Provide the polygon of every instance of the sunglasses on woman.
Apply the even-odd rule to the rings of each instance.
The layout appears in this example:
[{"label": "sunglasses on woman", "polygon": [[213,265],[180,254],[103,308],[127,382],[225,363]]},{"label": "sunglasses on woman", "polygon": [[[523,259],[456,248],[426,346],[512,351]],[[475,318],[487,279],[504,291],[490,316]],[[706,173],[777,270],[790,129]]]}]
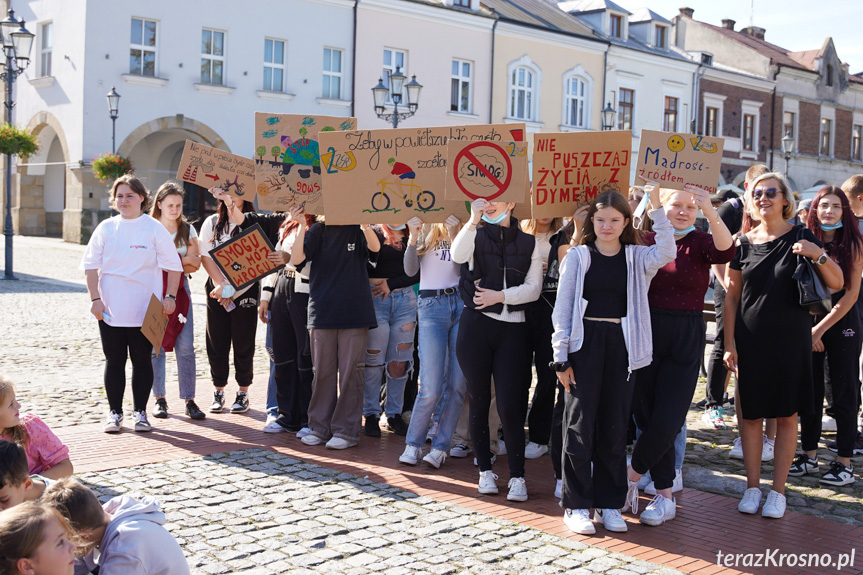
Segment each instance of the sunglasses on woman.
[{"label": "sunglasses on woman", "polygon": [[777,194],[781,194],[781,191],[775,188],[771,188],[764,190],[754,190],[752,193],[753,198],[756,200],[761,199],[762,195],[768,199],[774,199]]}]

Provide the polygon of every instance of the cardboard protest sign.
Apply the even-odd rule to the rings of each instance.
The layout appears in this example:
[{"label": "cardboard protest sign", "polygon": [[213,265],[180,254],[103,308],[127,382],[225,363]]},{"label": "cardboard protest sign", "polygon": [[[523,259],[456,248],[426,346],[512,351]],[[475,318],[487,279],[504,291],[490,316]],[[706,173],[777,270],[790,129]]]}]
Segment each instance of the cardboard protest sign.
[{"label": "cardboard protest sign", "polygon": [[722,162],[724,139],[720,138],[677,133],[650,131],[642,131],[636,171],[636,182],[641,185],[647,181],[657,181],[663,188],[683,189],[687,183],[698,186],[715,195],[720,179],[720,170]]},{"label": "cardboard protest sign", "polygon": [[336,156],[331,152],[322,159],[318,139],[318,132],[356,129],[356,118],[287,114],[273,114],[257,112],[255,116],[255,180],[259,208],[263,210],[286,211],[296,204],[303,204],[306,212],[312,214],[323,214],[323,205],[321,176],[322,164],[332,166]]},{"label": "cardboard protest sign", "polygon": [[260,226],[255,224],[209,252],[213,260],[221,270],[234,288],[239,290],[264,277],[283,268],[283,265],[276,266],[266,257],[274,248]]},{"label": "cardboard protest sign", "polygon": [[255,173],[253,160],[201,144],[190,140],[186,140],[177,174],[178,179],[206,188],[217,186],[232,196],[251,202],[255,199]]},{"label": "cardboard protest sign", "polygon": [[142,325],[141,331],[152,345],[156,356],[160,354],[164,337],[170,316],[164,315],[162,303],[155,295],[151,295],[150,301],[148,305]]},{"label": "cardboard protest sign", "polygon": [[447,142],[447,165],[445,187],[445,199],[450,200],[472,200],[483,198],[489,201],[524,202],[525,191],[528,187],[528,167],[527,142],[490,142],[484,141],[474,142],[458,140]]},{"label": "cardboard protest sign", "polygon": [[607,131],[603,132],[551,133],[535,134],[534,139],[533,164],[533,218],[571,216],[578,207],[594,200],[599,193],[611,190],[627,195],[630,183],[630,172],[632,137],[630,131]]},{"label": "cardboard protest sign", "polygon": [[325,212],[328,224],[384,223],[403,224],[416,215],[427,223],[441,223],[452,213],[465,222],[469,214],[469,202],[464,194],[461,200],[449,200],[444,193],[447,175],[447,143],[452,140],[501,143],[524,141],[525,124],[486,125],[324,132],[319,134],[320,148],[334,155],[322,170]]}]

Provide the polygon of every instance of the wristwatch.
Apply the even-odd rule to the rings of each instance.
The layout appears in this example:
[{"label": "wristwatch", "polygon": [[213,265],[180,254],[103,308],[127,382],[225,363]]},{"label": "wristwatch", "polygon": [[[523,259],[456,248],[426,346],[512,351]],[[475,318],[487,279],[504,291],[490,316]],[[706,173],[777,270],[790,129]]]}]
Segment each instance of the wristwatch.
[{"label": "wristwatch", "polygon": [[173,300],[176,300],[176,296],[169,294],[168,293],[165,297],[165,298],[169,298]]},{"label": "wristwatch", "polygon": [[567,361],[563,362],[549,362],[549,368],[557,372],[563,372],[570,368],[571,366],[570,362]]},{"label": "wristwatch", "polygon": [[825,251],[816,259],[812,260],[814,265],[816,265],[820,266],[826,263],[828,259],[828,257],[826,251]]}]

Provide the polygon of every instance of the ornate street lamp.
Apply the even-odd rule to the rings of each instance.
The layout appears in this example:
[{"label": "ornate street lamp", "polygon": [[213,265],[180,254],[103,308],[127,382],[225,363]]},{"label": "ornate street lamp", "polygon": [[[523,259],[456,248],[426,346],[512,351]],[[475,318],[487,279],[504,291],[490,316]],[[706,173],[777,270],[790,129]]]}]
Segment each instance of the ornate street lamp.
[{"label": "ornate street lamp", "polygon": [[[401,71],[401,67],[396,67],[395,72],[389,75],[389,86],[384,85],[381,77],[379,83],[372,88],[374,100],[375,113],[379,118],[392,123],[393,128],[397,128],[400,121],[412,116],[418,110],[420,94],[423,86],[416,81],[417,76],[413,75],[411,81],[405,84],[406,77]],[[389,95],[394,107],[392,113],[385,113],[385,104]],[[404,104],[403,99],[406,90],[407,111],[399,113],[398,109],[400,104]]]},{"label": "ornate street lamp", "polygon": [[789,161],[794,149],[795,142],[789,130],[782,139],[781,137],[781,146],[784,157],[785,163],[785,176],[788,180],[788,173]]},{"label": "ornate street lamp", "polygon": [[112,89],[107,95],[107,99],[109,108],[109,115],[112,121],[112,153],[116,153],[116,139],[115,141],[116,133],[115,129],[118,112],[119,101],[121,97],[116,91],[113,86]]},{"label": "ornate street lamp", "polygon": [[601,111],[602,117],[602,131],[608,131],[613,128],[616,111],[611,105],[609,101],[606,107]]}]

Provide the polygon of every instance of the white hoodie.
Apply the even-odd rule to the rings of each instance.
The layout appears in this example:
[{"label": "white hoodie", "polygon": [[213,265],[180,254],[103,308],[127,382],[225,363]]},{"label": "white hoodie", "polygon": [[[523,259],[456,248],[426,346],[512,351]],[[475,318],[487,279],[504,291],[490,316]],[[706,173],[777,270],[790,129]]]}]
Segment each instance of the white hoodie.
[{"label": "white hoodie", "polygon": [[98,564],[100,575],[189,575],[190,571],[182,550],[177,542],[164,526],[166,522],[164,513],[159,510],[158,502],[151,497],[145,497],[140,501],[126,495],[111,499],[103,505],[104,510],[112,516],[99,546],[86,556],[79,559],[76,565],[75,574],[88,573]]}]

